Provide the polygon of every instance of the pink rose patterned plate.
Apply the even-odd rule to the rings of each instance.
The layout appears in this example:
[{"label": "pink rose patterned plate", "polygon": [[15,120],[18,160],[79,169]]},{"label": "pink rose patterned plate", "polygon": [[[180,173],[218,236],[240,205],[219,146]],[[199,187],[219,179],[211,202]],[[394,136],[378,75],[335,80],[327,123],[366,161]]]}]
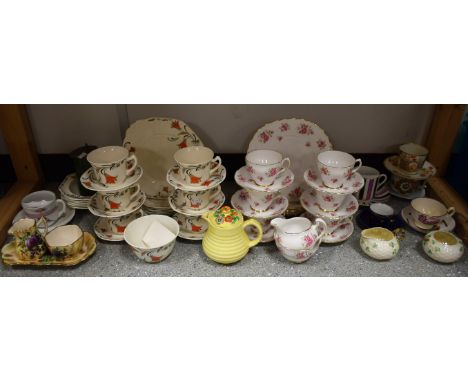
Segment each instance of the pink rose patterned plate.
[{"label": "pink rose patterned plate", "polygon": [[289,168],[285,171],[276,179],[272,185],[268,186],[260,186],[252,179],[247,166],[244,166],[235,172],[235,180],[238,185],[243,188],[248,189],[259,191],[268,192],[279,192],[292,185],[294,181],[294,176],[293,172]]},{"label": "pink rose patterned plate", "polygon": [[295,204],[299,204],[299,198],[302,192],[307,189],[302,177],[310,163],[315,163],[318,153],[333,149],[332,145],[328,137],[323,130],[315,123],[302,119],[291,118],[276,121],[269,123],[258,129],[249,144],[248,152],[255,150],[266,149],[273,150],[281,153],[285,157],[289,157],[291,162],[291,169],[295,177],[293,183],[282,191],[282,194],[288,197],[290,207]]},{"label": "pink rose patterned plate", "polygon": [[251,208],[248,198],[249,198],[248,191],[244,190],[239,190],[231,197],[231,205],[235,208],[239,210],[243,215],[248,217],[260,219],[265,219],[278,216],[284,213],[288,206],[288,202],[287,197],[281,196],[277,199],[264,211],[256,211]]},{"label": "pink rose patterned plate", "polygon": [[314,189],[325,191],[329,193],[340,194],[352,194],[358,192],[364,185],[364,180],[361,174],[356,172],[349,178],[344,181],[342,187],[338,188],[332,188],[326,187],[323,183],[321,178],[317,171],[311,169],[307,169],[303,175],[305,181],[308,185]]},{"label": "pink rose patterned plate", "polygon": [[335,211],[325,211],[321,209],[317,200],[314,190],[308,190],[302,194],[300,200],[302,205],[305,210],[315,216],[323,217],[333,219],[340,219],[352,216],[358,209],[359,205],[357,200],[354,196],[350,194],[346,196],[340,207]]}]

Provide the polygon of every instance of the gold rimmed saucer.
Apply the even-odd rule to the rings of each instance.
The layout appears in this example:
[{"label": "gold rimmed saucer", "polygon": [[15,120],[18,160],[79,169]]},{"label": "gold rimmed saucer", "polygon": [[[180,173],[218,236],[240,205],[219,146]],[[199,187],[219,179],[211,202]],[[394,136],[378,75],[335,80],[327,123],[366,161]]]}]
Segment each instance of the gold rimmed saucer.
[{"label": "gold rimmed saucer", "polygon": [[84,261],[94,254],[96,247],[96,241],[90,233],[84,231],[84,240],[82,250],[78,253],[64,257],[59,257],[46,254],[40,258],[24,258],[16,252],[16,246],[15,241],[10,242],[1,249],[3,263],[8,265],[39,266],[74,266]]}]

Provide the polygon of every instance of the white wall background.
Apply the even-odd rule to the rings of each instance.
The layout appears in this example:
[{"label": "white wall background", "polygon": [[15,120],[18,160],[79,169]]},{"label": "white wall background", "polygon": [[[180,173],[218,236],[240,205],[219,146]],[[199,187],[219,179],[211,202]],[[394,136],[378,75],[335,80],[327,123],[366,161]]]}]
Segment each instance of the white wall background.
[{"label": "white wall background", "polygon": [[[305,118],[318,124],[325,130],[336,148],[349,152],[368,153],[392,152],[401,143],[410,141],[423,142],[432,118],[433,105],[127,105],[128,122],[133,122],[138,119],[154,116],[170,116],[184,120],[198,133],[206,145],[221,153],[236,153],[245,151],[251,138],[258,127],[273,120],[291,117]],[[42,153],[66,153],[85,143],[101,146],[121,143],[122,106],[112,105],[28,105],[27,108],[38,151]],[[7,153],[6,148],[0,136],[0,153]]]}]

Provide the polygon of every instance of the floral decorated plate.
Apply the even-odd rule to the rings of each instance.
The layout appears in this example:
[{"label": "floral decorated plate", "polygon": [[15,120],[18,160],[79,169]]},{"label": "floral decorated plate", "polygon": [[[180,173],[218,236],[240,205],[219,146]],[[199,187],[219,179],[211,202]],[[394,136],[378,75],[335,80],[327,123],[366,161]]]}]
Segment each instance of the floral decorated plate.
[{"label": "floral decorated plate", "polygon": [[384,160],[384,164],[387,169],[393,174],[401,177],[406,179],[415,180],[424,180],[430,178],[436,174],[436,169],[430,162],[426,161],[421,169],[419,169],[415,172],[409,172],[405,171],[398,167],[399,163],[399,155],[395,155],[389,157]]},{"label": "floral decorated plate", "polygon": [[358,210],[359,206],[357,199],[351,194],[347,195],[339,208],[335,211],[325,211],[321,209],[317,200],[314,190],[308,190],[302,194],[300,199],[301,203],[305,210],[315,216],[323,217],[333,219],[340,219],[345,218],[351,216]]},{"label": "floral decorated plate", "polygon": [[220,192],[205,208],[198,210],[193,209],[189,207],[177,205],[175,199],[169,196],[169,203],[172,209],[177,212],[185,215],[194,216],[200,216],[207,212],[214,211],[221,207],[225,200],[225,196],[223,192]]},{"label": "floral decorated plate", "polygon": [[296,180],[281,193],[289,198],[289,205],[299,204],[299,198],[303,190],[307,189],[302,176],[311,163],[315,164],[318,153],[333,149],[328,137],[323,130],[316,124],[306,120],[293,118],[280,120],[269,123],[258,129],[251,141],[248,148],[248,152],[261,149],[267,149],[279,152],[285,157],[289,157],[291,162],[291,168]]},{"label": "floral decorated plate", "polygon": [[454,229],[456,224],[454,218],[450,216],[446,216],[439,225],[435,225],[432,229],[423,229],[414,224],[413,219],[412,210],[412,206],[407,206],[401,210],[401,216],[405,222],[407,224],[414,230],[418,232],[426,234],[426,233],[437,230],[450,232]]},{"label": "floral decorated plate", "polygon": [[94,215],[99,217],[110,218],[120,217],[132,213],[141,208],[144,203],[146,196],[141,190],[139,194],[124,210],[112,210],[104,211],[100,209],[97,205],[97,199],[96,194],[92,197],[88,208],[90,212]]},{"label": "floral decorated plate", "polygon": [[128,177],[123,183],[116,185],[105,185],[97,181],[94,174],[93,168],[90,168],[83,173],[80,179],[81,182],[84,187],[90,190],[98,192],[105,192],[116,191],[130,186],[137,182],[141,177],[143,172],[141,167],[137,166],[133,175]]},{"label": "floral decorated plate", "polygon": [[285,171],[276,179],[272,185],[268,186],[260,186],[251,178],[250,174],[247,169],[247,166],[244,166],[235,172],[235,180],[238,185],[243,188],[248,189],[259,191],[270,192],[276,192],[281,191],[292,185],[294,181],[294,176],[293,172],[289,169]]},{"label": "floral decorated plate", "polygon": [[288,200],[285,196],[281,196],[277,199],[264,211],[256,211],[252,209],[248,200],[249,196],[248,191],[244,190],[239,190],[231,197],[231,205],[235,208],[239,210],[242,214],[248,217],[261,219],[265,219],[278,216],[284,213],[288,207]]},{"label": "floral decorated plate", "polygon": [[167,176],[167,181],[172,187],[186,191],[201,191],[213,188],[219,185],[225,180],[226,176],[226,171],[225,167],[221,165],[217,171],[213,174],[211,176],[208,180],[203,183],[199,185],[190,185],[183,183],[180,179],[178,175],[179,171],[179,166],[175,165],[168,171]]},{"label": "floral decorated plate", "polygon": [[180,120],[171,118],[149,118],[134,122],[127,130],[123,145],[126,148],[137,156],[139,165],[143,168],[144,174],[144,180],[141,184],[142,189],[150,200],[154,198],[162,199],[167,198],[172,190],[167,181],[166,176],[169,169],[174,166],[175,162],[173,158],[174,153],[181,148],[192,146],[203,146],[202,142],[195,132],[184,122]]},{"label": "floral decorated plate", "polygon": [[[50,231],[57,227],[62,226],[67,224],[74,218],[75,214],[75,209],[71,208],[67,205],[66,208],[65,213],[60,218],[55,221],[48,221],[48,226],[47,224],[48,231]],[[23,218],[27,218],[27,216],[24,211],[25,210],[20,210],[14,218],[12,223],[14,224],[15,223],[19,220]],[[44,231],[45,227],[41,226],[39,226],[39,231],[43,233]]]},{"label": "floral decorated plate", "polygon": [[338,188],[332,188],[326,187],[323,183],[318,171],[312,169],[308,169],[303,175],[305,181],[311,188],[326,191],[329,193],[340,194],[350,194],[358,192],[364,185],[364,180],[361,174],[356,172],[349,178],[344,181],[342,187]]},{"label": "floral decorated plate", "polygon": [[16,252],[16,246],[15,241],[13,241],[4,246],[1,251],[3,262],[8,265],[40,266],[74,266],[88,259],[96,250],[96,242],[93,236],[87,232],[83,232],[84,238],[82,250],[78,253],[63,257],[59,257],[46,254],[40,258],[28,259],[30,258],[24,258]]}]

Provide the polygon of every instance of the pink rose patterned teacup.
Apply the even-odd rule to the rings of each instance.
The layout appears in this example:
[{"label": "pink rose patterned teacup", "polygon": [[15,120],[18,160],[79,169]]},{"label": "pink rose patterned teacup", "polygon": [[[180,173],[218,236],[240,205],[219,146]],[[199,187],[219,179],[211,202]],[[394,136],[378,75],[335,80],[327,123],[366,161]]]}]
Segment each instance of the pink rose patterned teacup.
[{"label": "pink rose patterned teacup", "polygon": [[259,212],[266,211],[270,207],[272,203],[280,197],[280,192],[266,192],[249,189],[248,192],[249,199],[249,203],[252,209],[256,211],[261,211]]},{"label": "pink rose patterned teacup", "polygon": [[362,163],[361,159],[356,159],[351,155],[347,153],[339,151],[332,150],[330,151],[325,151],[318,154],[317,159],[317,165],[323,182],[327,187],[334,188],[340,188],[345,180],[348,179],[361,167]]},{"label": "pink rose patterned teacup", "polygon": [[271,186],[277,178],[287,169],[290,167],[290,158],[283,158],[281,153],[271,150],[255,150],[248,153],[246,157],[247,170],[256,184],[260,186]]},{"label": "pink rose patterned teacup", "polygon": [[322,210],[328,212],[332,211],[336,211],[342,204],[344,200],[347,196],[347,194],[340,194],[329,192],[321,189],[319,190],[315,190],[315,194],[317,202]]}]

